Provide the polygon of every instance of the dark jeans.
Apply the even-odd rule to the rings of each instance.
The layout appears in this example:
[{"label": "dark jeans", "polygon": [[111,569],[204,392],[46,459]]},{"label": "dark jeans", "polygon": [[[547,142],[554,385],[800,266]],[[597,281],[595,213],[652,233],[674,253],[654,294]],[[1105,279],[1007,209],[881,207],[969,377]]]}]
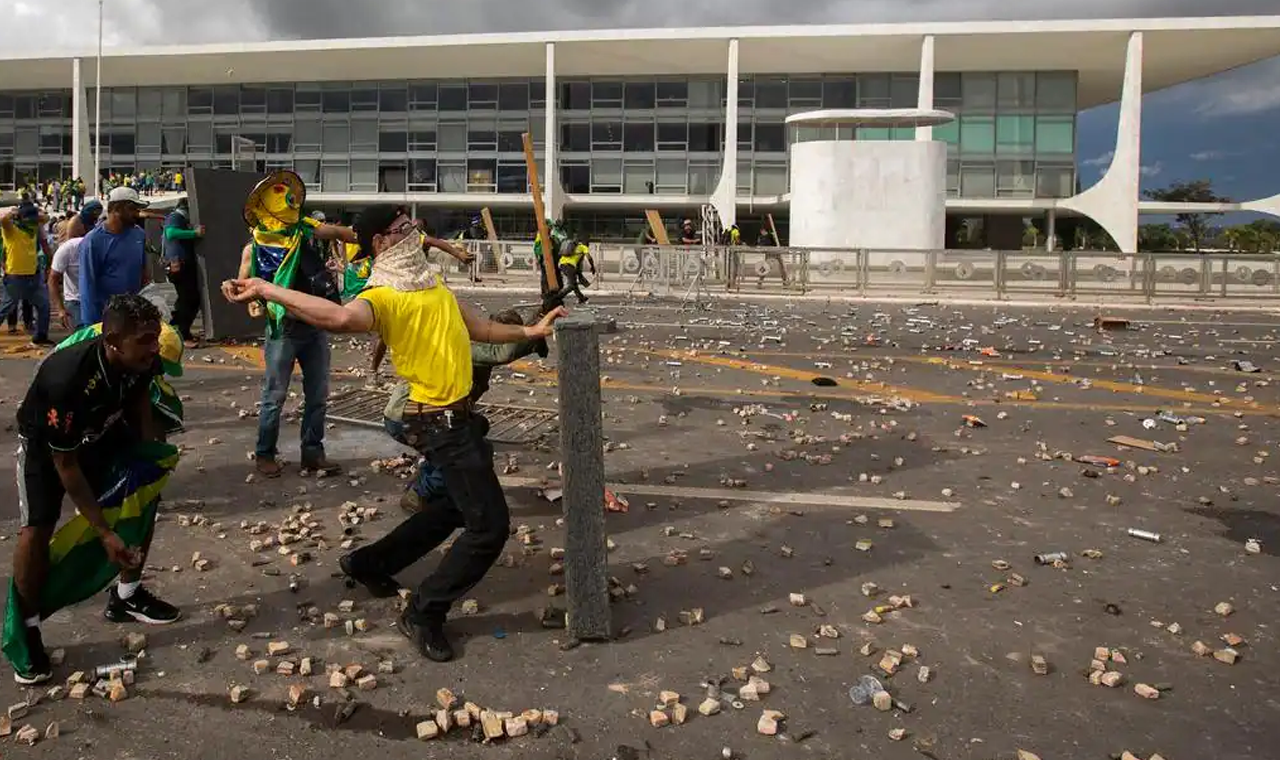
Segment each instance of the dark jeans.
[{"label": "dark jeans", "polygon": [[484,437],[489,423],[479,414],[456,412],[450,417],[411,403],[404,417],[405,441],[416,448],[443,475],[447,496],[429,498],[422,511],[412,515],[381,540],[354,552],[351,559],[354,572],[396,575],[441,545],[456,529],[463,529],[434,572],[422,581],[410,602],[410,616],[419,622],[443,618],[455,602],[477,585],[499,557],[510,534],[510,512],[493,466],[493,448]]},{"label": "dark jeans", "polygon": [[4,275],[4,294],[0,304],[0,322],[6,321],[11,315],[16,313],[20,300],[34,306],[36,319],[33,338],[37,340],[47,340],[50,323],[50,308],[47,291],[40,274],[32,275]]},{"label": "dark jeans", "polygon": [[181,262],[181,266],[177,273],[169,273],[169,281],[174,285],[177,296],[172,315],[172,324],[184,340],[193,340],[191,328],[202,307],[198,261],[192,258]]},{"label": "dark jeans", "polygon": [[590,282],[582,275],[579,267],[569,264],[561,264],[559,268],[561,275],[562,286],[558,296],[561,301],[570,293],[575,294],[580,303],[588,300],[580,289],[580,285],[590,286]]},{"label": "dark jeans", "polygon": [[265,374],[260,412],[256,457],[261,460],[274,460],[277,456],[281,411],[287,397],[291,378],[295,364],[302,368],[304,401],[301,431],[301,457],[304,466],[325,459],[323,446],[329,389],[330,359],[330,346],[327,333],[296,324],[289,326],[284,337],[263,341]]}]

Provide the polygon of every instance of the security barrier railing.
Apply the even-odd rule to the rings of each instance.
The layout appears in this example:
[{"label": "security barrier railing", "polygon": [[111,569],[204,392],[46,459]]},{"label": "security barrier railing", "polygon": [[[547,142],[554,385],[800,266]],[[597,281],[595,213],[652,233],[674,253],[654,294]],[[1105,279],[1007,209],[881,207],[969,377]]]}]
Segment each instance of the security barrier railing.
[{"label": "security barrier railing", "polygon": [[[1280,300],[1280,255],[1225,253],[1155,253],[1123,254],[1095,251],[1066,251],[916,250],[700,246],[646,246],[595,243],[590,246],[597,270],[594,281],[611,289],[664,297],[701,292],[885,295],[892,294],[950,295],[999,300],[1031,296],[1054,298],[1109,297],[1151,301],[1162,299],[1199,299]],[[468,241],[468,248],[477,256],[471,268],[473,276],[497,275],[509,282],[527,275],[532,286],[538,271],[532,243],[508,241]]]}]

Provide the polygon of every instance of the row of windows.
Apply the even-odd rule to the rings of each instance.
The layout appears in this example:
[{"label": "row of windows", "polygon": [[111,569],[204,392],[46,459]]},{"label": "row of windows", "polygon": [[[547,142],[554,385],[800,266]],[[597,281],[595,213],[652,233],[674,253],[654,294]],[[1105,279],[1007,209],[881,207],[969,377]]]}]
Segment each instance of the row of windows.
[{"label": "row of windows", "polygon": [[[261,154],[314,153],[339,154],[438,153],[522,153],[524,132],[532,129],[535,143],[541,144],[541,122],[494,122],[490,120],[431,124],[409,132],[403,123],[381,124],[375,121],[298,121],[294,127],[280,126],[269,132],[244,131],[238,127],[193,122],[186,127],[141,122],[134,130],[111,127],[104,132],[104,149],[118,155],[230,154],[233,136],[251,139]],[[573,122],[561,124],[559,146],[566,153],[722,153],[724,128],[720,123],[647,120]],[[1075,116],[967,115],[934,129],[934,137],[966,155],[1015,153],[1074,154]],[[14,132],[0,131],[0,155],[68,155],[72,148],[68,127],[20,127]],[[738,123],[738,148],[742,152],[782,153],[787,150],[786,127],[780,123]],[[794,130],[794,140],[853,138],[854,128],[801,128]],[[915,129],[859,128],[856,137],[867,140],[914,139]]]},{"label": "row of windows", "polygon": [[[189,116],[280,116],[302,113],[331,114],[494,111],[525,112],[546,107],[545,85],[542,79],[499,81],[320,83],[150,88],[105,88],[102,113],[105,120],[142,120],[180,119]],[[739,105],[748,109],[782,110],[802,108],[907,107],[917,104],[919,76],[914,73],[879,73],[794,77],[755,76],[743,78],[739,84]],[[1077,75],[1073,72],[943,73],[935,77],[935,105],[964,112],[987,113],[1020,110],[1075,113]],[[573,80],[560,82],[558,108],[569,112],[598,110],[721,109],[726,92],[723,78],[707,77],[665,81],[650,79]],[[67,91],[0,93],[0,119],[71,118],[71,97]],[[94,98],[86,103],[93,119]]]}]

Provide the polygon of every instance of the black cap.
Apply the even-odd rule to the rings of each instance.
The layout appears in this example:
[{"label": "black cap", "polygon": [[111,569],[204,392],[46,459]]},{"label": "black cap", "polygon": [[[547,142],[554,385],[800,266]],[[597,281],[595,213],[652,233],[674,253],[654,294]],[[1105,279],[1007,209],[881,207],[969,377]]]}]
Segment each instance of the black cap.
[{"label": "black cap", "polygon": [[405,213],[404,207],[390,204],[380,204],[367,207],[359,214],[353,225],[361,249],[360,258],[368,257],[373,255],[373,237],[386,231],[396,219]]}]

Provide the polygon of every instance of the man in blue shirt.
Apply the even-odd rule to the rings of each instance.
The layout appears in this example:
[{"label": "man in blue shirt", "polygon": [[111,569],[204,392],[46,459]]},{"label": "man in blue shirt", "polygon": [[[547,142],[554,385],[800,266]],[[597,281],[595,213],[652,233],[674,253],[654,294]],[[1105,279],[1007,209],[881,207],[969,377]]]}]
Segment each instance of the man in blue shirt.
[{"label": "man in blue shirt", "polygon": [[114,295],[137,294],[150,282],[146,264],[145,233],[139,223],[141,211],[149,205],[141,200],[136,190],[126,187],[119,187],[112,190],[108,198],[106,221],[91,231],[81,243],[80,292],[83,324],[95,324],[101,321],[108,300]]},{"label": "man in blue shirt", "polygon": [[165,220],[163,257],[168,270],[168,279],[175,288],[177,297],[172,316],[172,324],[179,332],[188,348],[195,348],[196,344],[191,330],[196,317],[202,309],[202,299],[198,264],[195,247],[197,240],[204,235],[203,226],[193,229],[190,221],[188,199],[183,198]]}]

